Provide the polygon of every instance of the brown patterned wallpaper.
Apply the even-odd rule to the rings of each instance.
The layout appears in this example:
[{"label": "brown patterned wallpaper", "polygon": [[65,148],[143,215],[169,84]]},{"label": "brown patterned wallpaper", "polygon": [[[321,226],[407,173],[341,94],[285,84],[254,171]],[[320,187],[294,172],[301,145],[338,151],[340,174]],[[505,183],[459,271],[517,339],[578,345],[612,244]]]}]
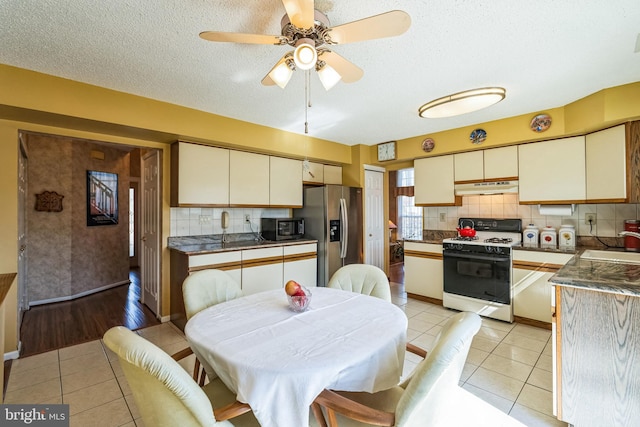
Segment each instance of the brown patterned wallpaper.
[{"label": "brown patterned wallpaper", "polygon": [[[41,134],[26,134],[28,152],[28,192],[30,199],[26,212],[28,236],[27,285],[29,302],[38,302],[75,296],[100,288],[127,281],[129,269],[128,238],[128,216],[129,152],[84,140]],[[118,174],[118,191],[119,221],[117,225],[86,227],[86,170],[106,171]],[[54,191],[65,196],[62,212],[35,212],[35,195],[43,191]],[[96,159],[91,156],[91,150],[104,152],[104,159]]]}]

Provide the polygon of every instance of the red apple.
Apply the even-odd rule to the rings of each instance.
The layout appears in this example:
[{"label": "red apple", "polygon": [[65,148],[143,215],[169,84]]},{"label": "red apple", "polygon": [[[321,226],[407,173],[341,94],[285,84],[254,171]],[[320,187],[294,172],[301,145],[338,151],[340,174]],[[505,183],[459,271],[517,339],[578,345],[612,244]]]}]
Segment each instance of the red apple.
[{"label": "red apple", "polygon": [[306,294],[302,288],[300,288],[291,296],[306,296]]},{"label": "red apple", "polygon": [[293,296],[299,291],[301,290],[301,288],[300,284],[293,280],[289,280],[285,285],[285,291],[288,295]]}]

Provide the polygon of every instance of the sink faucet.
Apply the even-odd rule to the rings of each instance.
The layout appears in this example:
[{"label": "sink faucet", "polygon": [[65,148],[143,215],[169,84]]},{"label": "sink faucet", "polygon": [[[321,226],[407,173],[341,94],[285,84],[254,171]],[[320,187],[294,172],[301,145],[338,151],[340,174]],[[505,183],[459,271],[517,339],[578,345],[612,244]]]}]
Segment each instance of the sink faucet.
[{"label": "sink faucet", "polygon": [[634,237],[638,239],[640,239],[640,233],[636,232],[627,231],[623,231],[618,234],[620,236],[629,236]]}]

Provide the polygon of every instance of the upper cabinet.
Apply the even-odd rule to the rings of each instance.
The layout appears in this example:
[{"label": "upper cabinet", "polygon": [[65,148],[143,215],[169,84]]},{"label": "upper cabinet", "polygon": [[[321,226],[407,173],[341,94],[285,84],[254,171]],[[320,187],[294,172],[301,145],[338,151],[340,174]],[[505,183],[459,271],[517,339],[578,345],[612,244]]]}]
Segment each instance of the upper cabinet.
[{"label": "upper cabinet", "polygon": [[342,185],[342,167],[340,166],[327,165],[313,162],[306,162],[306,166],[303,162],[302,173],[302,179],[305,184],[316,184],[320,185],[325,184],[335,184]]},{"label": "upper cabinet", "polygon": [[302,207],[303,195],[303,190],[302,179],[293,179],[299,176],[299,172],[302,167],[302,161],[272,156],[270,159],[270,168],[269,181],[270,185],[269,204],[273,207]]},{"label": "upper cabinet", "polygon": [[252,206],[265,207],[269,206],[269,185],[270,167],[269,156],[246,152],[230,150],[229,172],[230,176],[229,201],[230,206]]},{"label": "upper cabinet", "polygon": [[628,200],[627,171],[626,128],[624,124],[586,135],[586,193],[587,201],[594,203],[626,202]]},{"label": "upper cabinet", "polygon": [[415,202],[415,206],[436,206],[461,205],[462,199],[454,195],[454,155],[441,156],[418,159],[414,160],[414,166],[415,182],[414,186]]},{"label": "upper cabinet", "polygon": [[517,146],[510,146],[491,149],[468,152],[454,155],[455,173],[455,183],[490,181],[507,180],[514,180],[518,178],[518,150]]},{"label": "upper cabinet", "polygon": [[323,165],[324,177],[324,184],[333,184],[342,185],[342,167],[338,166],[328,165]]},{"label": "upper cabinet", "polygon": [[586,175],[585,164],[585,136],[580,136],[555,140],[519,145],[519,198],[521,204],[532,204],[583,203],[586,198],[586,192],[585,179]]},{"label": "upper cabinet", "polygon": [[171,206],[227,206],[229,202],[229,150],[196,144],[179,142],[173,144],[171,148],[172,163],[171,192],[170,202]]}]

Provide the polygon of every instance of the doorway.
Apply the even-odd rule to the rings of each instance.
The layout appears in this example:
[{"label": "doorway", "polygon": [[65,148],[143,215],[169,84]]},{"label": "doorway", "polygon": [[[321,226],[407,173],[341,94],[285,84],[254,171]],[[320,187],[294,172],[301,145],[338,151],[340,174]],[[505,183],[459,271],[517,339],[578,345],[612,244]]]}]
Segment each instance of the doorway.
[{"label": "doorway", "polygon": [[[27,151],[32,133],[28,132],[19,133],[19,141],[21,145],[19,165],[19,192],[20,196],[18,217],[20,238],[17,249],[24,255],[19,255],[19,268],[18,291],[18,317],[17,321],[18,335],[17,340],[24,345],[24,336],[28,334],[27,329],[33,329],[37,339],[39,334],[41,339],[44,325],[54,330],[58,329],[59,333],[52,332],[53,336],[67,335],[74,339],[67,342],[52,343],[56,345],[65,346],[76,344],[75,339],[84,340],[88,337],[87,333],[97,334],[92,339],[101,337],[105,330],[98,330],[104,326],[113,326],[127,322],[135,329],[158,324],[160,319],[159,302],[151,304],[151,310],[141,304],[141,283],[145,280],[144,276],[145,272],[140,269],[131,271],[125,278],[120,272],[117,276],[126,280],[112,279],[103,282],[107,286],[91,288],[87,290],[78,290],[71,288],[72,292],[64,293],[59,295],[71,295],[67,297],[55,298],[47,297],[38,299],[38,295],[29,295],[29,280],[34,280],[29,274],[27,255],[30,251],[31,263],[39,263],[35,253],[43,254],[43,251],[33,251],[37,246],[30,248],[26,241],[34,242],[33,238],[29,239],[30,231],[28,226],[31,222],[23,220],[28,216],[30,205],[28,200],[22,200],[28,192],[23,190],[27,184],[28,171],[27,164]],[[143,209],[143,202],[140,181],[140,171],[136,177],[131,178],[131,185],[126,185],[132,189],[134,224],[132,231],[134,236],[132,241],[129,232],[123,233],[117,231],[118,239],[127,239],[126,244],[122,244],[122,252],[118,249],[117,253],[122,253],[127,270],[129,266],[138,267],[141,261],[135,256],[141,252],[139,231],[139,218]],[[155,155],[156,161],[154,173],[161,178],[161,150],[140,148],[91,140],[86,142],[96,145],[88,148],[80,148],[83,153],[95,160],[103,151],[115,150],[138,154],[132,156],[131,162],[136,165],[139,172],[142,168],[142,160],[139,153],[142,150]],[[61,136],[37,134],[33,133],[38,137],[46,137],[50,139],[52,149],[56,150],[56,160],[64,156],[69,158],[63,160],[65,170],[70,170],[66,162],[76,162],[76,157],[71,157],[71,151],[59,149],[55,147],[56,138],[60,138],[60,142],[64,148],[63,139],[72,139],[74,144],[84,144],[85,141]],[[86,311],[81,307],[89,301],[97,307],[96,300],[100,300],[107,306],[113,307],[117,300],[120,308],[111,310],[115,313],[107,317],[117,323],[113,324],[95,319],[101,317],[97,310]],[[154,208],[156,215],[149,216],[148,227],[156,231],[157,239],[160,243],[161,215],[158,208]],[[82,162],[79,167],[75,166],[72,182],[75,187],[84,185],[78,177],[81,173],[84,177],[84,167]],[[69,191],[65,191],[64,208],[65,214],[73,211],[71,201],[73,194]],[[58,235],[78,236],[78,228],[73,229],[65,228],[56,228]],[[40,162],[36,161],[38,157],[38,151],[29,150],[29,154],[36,160],[29,163],[29,167],[42,166],[44,157],[40,156]],[[154,264],[155,271],[160,271],[160,250],[155,250],[155,259],[148,259],[148,264]],[[156,287],[155,295],[160,295],[161,281],[160,274],[156,274],[151,286],[147,285],[148,290],[152,286]],[[156,188],[154,192],[158,198],[156,205],[161,207],[161,180],[157,178],[154,182]],[[129,203],[129,192],[121,188],[119,197],[120,203],[123,207]],[[53,181],[44,185],[68,188],[69,182],[60,180]],[[87,228],[83,226],[85,220],[76,218],[71,224],[80,224],[80,228],[91,232],[95,232],[94,227]],[[119,171],[122,180],[129,179],[124,176],[132,174],[125,169]],[[85,324],[95,323],[94,320],[98,320],[98,327],[83,328]],[[81,196],[76,196],[75,201],[81,199],[85,203],[84,191]],[[99,228],[101,238],[108,229],[104,228]],[[132,243],[134,248],[134,256],[129,257],[130,249]],[[54,314],[56,307],[65,307],[62,311]],[[124,220],[126,210],[120,214],[120,221]],[[49,214],[46,219],[54,218],[55,214]],[[62,280],[71,286],[72,280]],[[72,318],[76,321],[66,322],[66,318]],[[34,323],[28,319],[41,319]],[[132,283],[125,286],[127,279]],[[48,312],[47,316],[42,317],[44,312]],[[134,290],[135,286],[139,287],[139,291]],[[66,219],[64,223],[68,224],[70,220]],[[98,161],[96,168],[101,168]],[[111,147],[103,150],[103,146]],[[42,170],[48,170],[45,165]],[[81,317],[83,322],[77,322]],[[84,333],[78,332],[84,328]],[[41,282],[37,280],[31,284]],[[78,317],[82,310],[83,315]],[[80,240],[83,235],[81,230]],[[58,263],[55,265],[66,265]]]},{"label": "doorway", "polygon": [[364,177],[365,181],[364,195],[365,213],[365,263],[376,266],[385,271],[384,258],[384,243],[385,235],[384,212],[384,168],[367,165],[365,165]]}]

